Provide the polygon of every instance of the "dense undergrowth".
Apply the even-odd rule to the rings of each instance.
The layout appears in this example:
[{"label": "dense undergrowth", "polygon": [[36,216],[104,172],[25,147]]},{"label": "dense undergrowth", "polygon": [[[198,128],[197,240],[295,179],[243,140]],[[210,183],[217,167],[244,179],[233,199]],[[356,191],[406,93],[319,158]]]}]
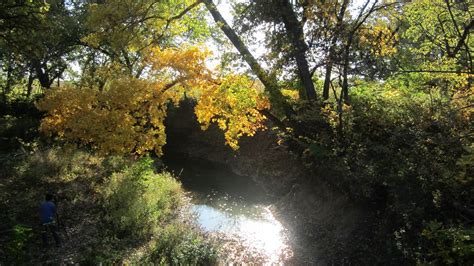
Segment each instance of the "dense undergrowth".
[{"label": "dense undergrowth", "polygon": [[468,265],[474,263],[473,194],[474,196],[472,129],[470,109],[462,109],[454,102],[442,96],[435,97],[425,92],[399,87],[392,90],[381,84],[365,84],[352,90],[351,105],[344,105],[338,108],[337,102],[323,104],[301,105],[296,118],[295,133],[286,137],[293,151],[300,156],[312,174],[309,181],[315,185],[322,181],[344,194],[352,201],[366,207],[368,215],[358,231],[353,234],[350,241],[340,241],[336,232],[314,235],[314,241],[321,241],[326,259],[337,264],[347,262],[359,264],[449,264]]},{"label": "dense undergrowth", "polygon": [[[1,211],[0,262],[8,264],[77,262],[89,264],[106,263],[152,263],[165,265],[174,264],[212,264],[216,262],[218,251],[218,243],[205,235],[191,222],[191,216],[186,207],[187,202],[179,182],[170,174],[165,172],[157,173],[154,161],[148,157],[137,160],[118,156],[99,156],[84,149],[79,149],[70,145],[48,144],[48,140],[40,138],[35,131],[39,121],[30,115],[14,113],[2,117],[0,133],[2,137],[0,177],[0,201]],[[38,207],[46,192],[55,192],[60,220],[58,219],[59,230],[63,243],[61,248],[42,249],[38,216]]]}]

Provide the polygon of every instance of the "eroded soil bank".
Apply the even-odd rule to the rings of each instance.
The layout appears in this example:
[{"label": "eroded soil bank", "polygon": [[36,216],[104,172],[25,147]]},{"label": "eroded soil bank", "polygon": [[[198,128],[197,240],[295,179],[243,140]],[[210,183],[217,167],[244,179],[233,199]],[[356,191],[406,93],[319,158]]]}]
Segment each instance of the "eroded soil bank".
[{"label": "eroded soil bank", "polygon": [[272,207],[280,220],[290,232],[290,244],[293,250],[294,256],[290,264],[325,264],[330,263],[334,256],[343,254],[365,223],[367,215],[363,208],[350,202],[343,196],[322,183],[316,181],[317,179],[306,172],[304,167],[295,156],[288,152],[286,147],[282,144],[278,144],[278,138],[275,132],[271,130],[262,131],[251,138],[244,137],[240,142],[240,150],[232,151],[225,143],[223,135],[216,126],[211,126],[206,132],[201,130],[194,116],[192,104],[184,103],[181,107],[170,112],[166,125],[168,139],[165,148],[165,155],[179,153],[192,158],[202,159],[227,165],[235,174],[251,177],[260,185],[272,199]]}]

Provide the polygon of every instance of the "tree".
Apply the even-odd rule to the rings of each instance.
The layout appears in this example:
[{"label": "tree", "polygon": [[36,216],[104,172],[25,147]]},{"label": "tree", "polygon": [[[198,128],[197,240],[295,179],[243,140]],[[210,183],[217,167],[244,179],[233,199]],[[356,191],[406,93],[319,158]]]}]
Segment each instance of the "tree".
[{"label": "tree", "polygon": [[[29,74],[29,79],[38,79],[43,88],[50,88],[55,79],[59,79],[66,68],[68,59],[72,54],[79,39],[81,34],[81,27],[78,14],[68,9],[66,1],[54,0],[49,1],[7,1],[4,5],[4,12],[0,16],[5,17],[4,22],[0,27],[0,34],[2,38],[0,45],[8,47],[8,51],[16,57],[22,64],[26,71],[23,72]],[[28,95],[31,88],[28,88]]]},{"label": "tree", "polygon": [[[197,99],[196,114],[205,129],[214,121],[224,131],[227,144],[234,149],[238,147],[238,139],[243,135],[254,135],[257,129],[263,127],[263,109],[269,109],[268,102],[255,81],[245,76],[239,75],[222,76],[217,73],[212,73],[205,66],[205,61],[209,52],[199,46],[188,47],[189,44],[206,38],[209,29],[203,24],[202,10],[195,9],[200,2],[180,1],[166,2],[150,0],[138,1],[120,1],[120,5],[114,0],[99,4],[91,4],[88,9],[87,20],[88,35],[81,39],[82,44],[90,49],[84,63],[83,76],[78,86],[70,85],[61,87],[48,92],[43,100],[38,103],[38,108],[48,113],[40,128],[46,133],[91,145],[106,153],[135,153],[141,155],[150,150],[154,150],[156,154],[161,155],[161,149],[166,140],[163,123],[169,103],[177,105],[184,93]],[[183,39],[188,41],[187,45],[182,44]]]},{"label": "tree", "polygon": [[241,39],[229,25],[222,16],[215,5],[211,0],[204,1],[207,8],[213,17],[218,26],[219,26],[242,56],[252,70],[255,75],[257,76],[264,86],[267,92],[269,93],[272,104],[277,110],[282,110],[282,113],[288,113],[288,108],[284,102],[284,98],[278,86],[277,81],[274,77],[270,76],[258,62]]},{"label": "tree", "polygon": [[[266,63],[274,68],[269,73],[279,73],[283,67],[287,66],[291,72],[295,72],[300,84],[299,89],[300,98],[312,101],[316,99],[316,93],[313,78],[318,69],[325,66],[324,82],[322,94],[324,100],[328,100],[334,66],[340,67],[341,84],[342,90],[341,96],[347,103],[349,98],[348,89],[349,85],[348,77],[355,58],[352,54],[355,42],[364,26],[377,11],[384,9],[393,4],[379,3],[379,1],[365,1],[355,17],[351,16],[350,1],[296,1],[276,0],[274,1],[245,1],[235,5],[237,15],[235,27],[243,35],[264,28],[266,33],[266,45],[269,52]],[[237,41],[237,38],[242,39],[222,18],[212,1],[206,0],[204,2],[217,23],[229,38],[256,75],[262,80],[268,79],[270,75],[262,76],[262,70],[255,67],[257,61],[250,56],[248,50],[242,49],[244,45],[242,41]],[[264,85],[274,91],[279,90],[268,85]],[[279,83],[275,79],[272,83]],[[265,84],[270,83],[261,81]]]},{"label": "tree", "polygon": [[[439,0],[434,1],[418,0],[406,5],[403,10],[404,30],[403,28],[404,42],[401,46],[402,52],[401,56],[402,66],[406,71],[406,65],[417,66],[421,68],[428,67],[424,70],[430,70],[429,65],[444,60],[451,61],[453,64],[449,70],[464,72],[472,72],[473,66],[473,61],[472,57],[474,42],[470,34],[474,26],[474,15],[473,4],[468,1],[461,1]],[[449,69],[437,69],[440,70],[447,70]],[[409,70],[417,70],[412,68]]]},{"label": "tree", "polygon": [[91,47],[108,57],[111,61],[119,63],[129,75],[140,77],[143,73],[144,68],[140,64],[147,49],[153,46],[170,47],[178,45],[176,37],[189,34],[188,42],[202,40],[208,36],[209,30],[203,22],[202,12],[195,8],[198,3],[184,0],[172,1],[145,0],[139,1],[117,1],[111,0],[101,4],[93,4],[89,6],[88,11],[87,26],[90,32],[87,36],[82,39],[84,45]]},{"label": "tree", "polygon": [[19,49],[17,43],[23,43],[23,36],[29,36],[34,32],[34,28],[44,17],[49,7],[44,1],[2,1],[0,4],[0,62],[2,74],[0,77],[2,81],[2,94],[3,102],[5,102],[7,95],[15,84],[20,83],[24,75],[29,72],[28,64],[21,54]]},{"label": "tree", "polygon": [[263,126],[264,116],[258,111],[268,107],[268,101],[259,91],[254,81],[244,76],[231,76],[216,78],[206,67],[204,62],[208,53],[197,47],[176,49],[170,48],[162,50],[157,47],[152,47],[146,57],[147,78],[143,79],[127,76],[114,79],[101,91],[92,88],[82,89],[71,87],[60,87],[47,92],[44,99],[37,104],[38,109],[48,112],[42,122],[41,130],[50,135],[55,135],[68,140],[76,140],[92,146],[105,153],[134,153],[141,156],[152,149],[158,155],[162,155],[162,147],[167,142],[163,123],[166,116],[167,107],[170,102],[177,105],[183,96],[183,91],[187,91],[186,95],[195,97],[198,101],[195,114],[205,130],[211,122],[216,122],[225,133],[226,143],[234,149],[238,148],[238,139],[243,135],[252,135]]},{"label": "tree", "polygon": [[[258,17],[264,20],[270,20],[271,23],[283,23],[288,33],[289,39],[291,43],[291,57],[294,58],[297,64],[297,71],[301,85],[299,92],[301,99],[313,100],[316,99],[316,94],[313,82],[312,82],[308,64],[306,58],[307,46],[304,40],[305,38],[302,24],[298,21],[297,14],[294,12],[292,4],[288,1],[272,1],[268,2],[253,2],[247,3],[248,7],[241,7],[242,9],[253,10],[255,13],[254,18]],[[270,85],[276,81],[268,82],[269,76],[259,65],[253,56],[251,56],[249,51],[233,29],[227,23],[222,17],[214,4],[212,0],[206,0],[204,3],[216,22],[239,51],[246,62],[247,62],[254,72],[270,91],[277,91],[274,85]],[[279,95],[274,98],[279,98]]]}]

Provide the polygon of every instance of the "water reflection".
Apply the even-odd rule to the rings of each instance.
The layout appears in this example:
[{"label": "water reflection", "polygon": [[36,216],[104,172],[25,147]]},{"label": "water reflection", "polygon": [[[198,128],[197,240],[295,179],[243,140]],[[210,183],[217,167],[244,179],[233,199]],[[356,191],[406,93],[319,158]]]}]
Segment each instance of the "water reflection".
[{"label": "water reflection", "polygon": [[[189,192],[192,199],[192,208],[196,214],[197,221],[204,230],[222,235],[231,242],[238,238],[238,245],[242,245],[244,250],[237,252],[253,254],[248,256],[238,254],[239,258],[245,257],[248,262],[260,264],[270,264],[279,263],[291,256],[291,251],[287,245],[287,237],[285,228],[274,216],[268,207],[271,201],[261,188],[250,178],[236,175],[225,166],[205,161],[178,156],[165,158],[165,162],[171,171],[178,173],[184,189]],[[260,259],[257,261],[251,259],[254,255]],[[235,262],[231,259],[230,263]]]},{"label": "water reflection", "polygon": [[192,208],[197,214],[198,223],[202,226],[204,230],[223,233],[237,236],[242,240],[244,245],[255,250],[262,252],[263,255],[273,260],[279,260],[283,253],[287,252],[288,247],[285,243],[286,237],[284,227],[276,220],[271,212],[267,207],[259,206],[253,206],[254,212],[260,212],[260,217],[249,217],[242,213],[234,215],[211,206],[200,204],[195,204]]}]

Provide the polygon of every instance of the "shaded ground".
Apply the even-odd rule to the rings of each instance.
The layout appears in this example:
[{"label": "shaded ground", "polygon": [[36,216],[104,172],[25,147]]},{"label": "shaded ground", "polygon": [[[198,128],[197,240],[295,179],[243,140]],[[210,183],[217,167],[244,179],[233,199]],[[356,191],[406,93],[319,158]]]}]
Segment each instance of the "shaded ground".
[{"label": "shaded ground", "polygon": [[[1,213],[2,226],[1,230],[5,233],[0,236],[3,243],[10,243],[17,240],[17,246],[7,246],[1,255],[3,261],[15,260],[28,262],[33,264],[48,263],[76,262],[82,259],[79,254],[84,252],[95,240],[98,233],[96,216],[97,209],[88,196],[94,194],[87,180],[58,180],[44,176],[40,178],[42,171],[52,170],[46,162],[34,169],[21,169],[22,165],[16,165],[16,162],[22,162],[30,154],[17,153],[15,157],[11,159],[12,153],[2,154],[4,162],[9,161],[2,166],[2,175],[0,179],[0,185],[1,209],[9,211]],[[52,237],[49,236],[50,247],[42,249],[41,228],[39,218],[39,206],[44,197],[44,193],[50,191],[58,191],[57,201],[60,224],[59,232],[63,245],[59,248],[54,247]],[[31,232],[22,237],[15,233],[11,228],[20,225]],[[37,156],[44,156],[44,161],[48,160],[48,154],[36,155]],[[15,175],[18,170],[27,172],[21,175]]]}]

